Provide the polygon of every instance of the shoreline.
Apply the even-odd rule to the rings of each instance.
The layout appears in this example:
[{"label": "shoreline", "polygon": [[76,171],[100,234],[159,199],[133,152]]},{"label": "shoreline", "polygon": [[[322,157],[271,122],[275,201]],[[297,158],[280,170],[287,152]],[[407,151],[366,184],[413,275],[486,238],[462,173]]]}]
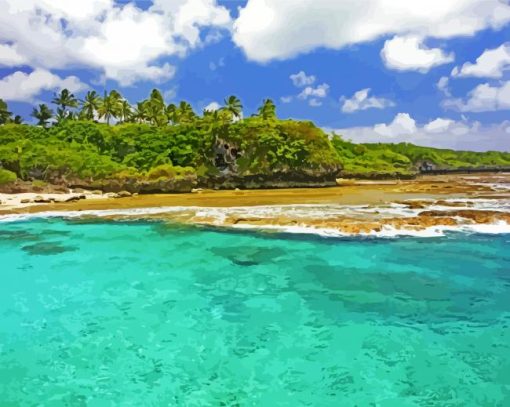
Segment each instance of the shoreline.
[{"label": "shoreline", "polygon": [[510,233],[510,174],[496,174],[477,176],[471,174],[462,176],[428,176],[415,180],[386,183],[362,182],[350,185],[327,188],[295,189],[198,191],[188,194],[141,195],[114,199],[87,194],[85,198],[72,202],[49,203],[22,207],[0,208],[0,220],[17,220],[35,217],[96,218],[129,220],[138,219],[150,219],[212,227],[259,230],[290,233],[308,233],[334,237],[353,236],[370,236],[393,237],[405,235],[429,237],[440,236],[449,231],[459,231],[489,233]]}]

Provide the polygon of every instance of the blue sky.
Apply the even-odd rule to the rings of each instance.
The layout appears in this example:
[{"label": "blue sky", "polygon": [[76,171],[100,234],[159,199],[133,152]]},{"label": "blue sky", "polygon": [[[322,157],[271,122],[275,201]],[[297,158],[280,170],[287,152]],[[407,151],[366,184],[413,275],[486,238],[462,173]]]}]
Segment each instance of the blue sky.
[{"label": "blue sky", "polygon": [[327,0],[258,0],[236,1],[192,0],[117,2],[110,0],[85,0],[70,2],[63,0],[0,0],[0,39],[0,97],[7,101],[13,111],[27,118],[34,104],[49,101],[56,90],[66,86],[80,96],[88,90],[118,89],[131,103],[143,99],[155,86],[164,92],[168,102],[184,99],[192,103],[197,111],[220,104],[227,95],[235,94],[241,98],[246,116],[253,113],[264,98],[272,98],[277,104],[280,117],[312,120],[329,131],[333,130],[355,141],[410,141],[418,144],[479,150],[493,149],[510,150],[510,3],[505,0],[459,0],[433,3],[420,0],[376,0],[331,2]]}]

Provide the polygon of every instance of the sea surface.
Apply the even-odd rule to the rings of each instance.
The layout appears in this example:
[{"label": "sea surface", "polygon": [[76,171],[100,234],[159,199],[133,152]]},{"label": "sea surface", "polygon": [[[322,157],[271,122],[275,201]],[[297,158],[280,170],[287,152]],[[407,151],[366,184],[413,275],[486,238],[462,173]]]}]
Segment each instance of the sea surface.
[{"label": "sea surface", "polygon": [[248,231],[217,230],[151,221],[116,221],[47,218],[0,223],[0,406],[510,406],[510,234],[450,233],[434,238],[333,238]]}]

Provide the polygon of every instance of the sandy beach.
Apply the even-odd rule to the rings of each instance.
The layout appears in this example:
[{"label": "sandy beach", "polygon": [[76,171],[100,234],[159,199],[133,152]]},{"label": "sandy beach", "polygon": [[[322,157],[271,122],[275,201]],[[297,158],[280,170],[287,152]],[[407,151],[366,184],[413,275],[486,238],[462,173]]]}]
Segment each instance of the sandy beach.
[{"label": "sandy beach", "polygon": [[184,194],[141,195],[120,198],[89,193],[49,194],[38,197],[51,202],[40,204],[33,202],[35,196],[25,194],[1,195],[0,220],[30,216],[100,217],[130,219],[148,218],[206,226],[269,230],[294,233],[312,233],[330,236],[359,235],[379,235],[388,236],[404,234],[430,236],[441,234],[448,230],[485,231],[496,233],[510,229],[510,174],[459,175],[422,177],[415,180],[386,182],[341,181],[342,186],[327,188],[217,191],[207,190]]}]

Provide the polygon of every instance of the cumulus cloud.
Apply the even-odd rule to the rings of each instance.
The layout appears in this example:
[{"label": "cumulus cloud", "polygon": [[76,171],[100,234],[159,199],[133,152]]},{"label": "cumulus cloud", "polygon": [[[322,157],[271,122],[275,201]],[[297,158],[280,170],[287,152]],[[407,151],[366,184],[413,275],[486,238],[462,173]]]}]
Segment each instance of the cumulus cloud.
[{"label": "cumulus cloud", "polygon": [[314,107],[318,107],[322,106],[322,101],[318,99],[314,98],[311,98],[309,101],[309,106]]},{"label": "cumulus cloud", "polygon": [[0,44],[0,65],[2,65],[10,67],[23,65],[27,62],[26,58],[17,51],[17,47],[12,45],[4,44]]},{"label": "cumulus cloud", "polygon": [[420,126],[408,113],[398,113],[391,123],[383,123],[373,126],[338,129],[327,129],[355,142],[366,142],[370,143],[381,142],[397,143],[402,142],[409,142],[419,145],[444,148],[479,151],[495,150],[506,151],[510,150],[510,121],[506,121],[500,124],[484,125],[477,121],[471,122],[466,120],[458,121],[447,118],[437,118]]},{"label": "cumulus cloud", "polygon": [[147,9],[140,9],[132,3],[120,4],[110,0],[84,0],[80,1],[54,0],[0,0],[0,63],[9,66],[27,65],[34,68],[47,69],[81,66],[99,70],[106,79],[113,79],[125,86],[139,80],[164,81],[173,76],[174,68],[166,63],[160,63],[161,58],[169,56],[183,56],[188,50],[201,44],[201,28],[230,29],[231,20],[228,10],[216,4],[216,0],[177,0],[172,2],[157,0]]},{"label": "cumulus cloud", "polygon": [[221,107],[221,106],[218,102],[214,101],[210,103],[204,108],[204,111],[208,111],[211,112],[219,110]]},{"label": "cumulus cloud", "polygon": [[7,76],[0,80],[0,98],[4,100],[26,102],[32,102],[39,93],[45,90],[58,90],[66,88],[73,92],[77,92],[88,87],[80,81],[76,76],[70,76],[63,78],[53,74],[46,70],[38,69],[28,74],[20,71]]},{"label": "cumulus cloud", "polygon": [[502,78],[505,71],[510,70],[510,43],[506,43],[494,49],[486,50],[477,58],[475,63],[467,62],[460,67],[455,67],[452,72],[452,76],[457,77],[473,77],[496,78]]},{"label": "cumulus cloud", "polygon": [[423,38],[415,36],[408,36],[406,37],[396,36],[391,39],[386,41],[381,52],[381,56],[387,68],[403,71],[410,70],[418,71],[424,73],[428,72],[433,67],[452,62],[455,59],[453,53],[448,54],[438,48],[427,48],[423,43]]},{"label": "cumulus cloud", "polygon": [[443,39],[459,36],[468,36],[487,28],[499,28],[510,21],[510,3],[499,0],[458,0],[440,1],[418,0],[373,0],[359,1],[303,0],[299,2],[275,0],[248,0],[245,6],[240,9],[239,15],[233,26],[233,40],[245,53],[249,59],[264,63],[274,59],[284,59],[322,47],[337,49],[350,45],[374,40],[387,35],[410,36],[421,38],[438,38]]},{"label": "cumulus cloud", "polygon": [[292,102],[293,98],[292,96],[283,96],[279,98],[282,103],[288,103]]},{"label": "cumulus cloud", "polygon": [[449,78],[445,76],[444,76],[440,78],[436,85],[436,86],[445,96],[450,97],[451,95],[449,87]]},{"label": "cumulus cloud", "polygon": [[488,83],[480,84],[471,91],[470,91],[465,99],[448,99],[443,102],[443,107],[464,112],[481,112],[505,110],[510,110],[510,80],[497,85],[493,86]]},{"label": "cumulus cloud", "polygon": [[375,97],[376,96],[369,96],[371,89],[367,88],[359,91],[355,93],[352,97],[348,99],[343,97],[339,100],[344,103],[341,108],[342,112],[347,113],[352,113],[361,110],[365,110],[373,108],[378,109],[383,109],[389,107],[394,106],[394,103],[388,99]]},{"label": "cumulus cloud", "polygon": [[310,97],[315,98],[325,98],[327,95],[330,87],[328,84],[324,83],[315,87],[309,86],[305,87],[302,91],[298,96],[298,98],[302,99],[306,99]]},{"label": "cumulus cloud", "polygon": [[308,85],[312,85],[315,81],[316,77],[312,75],[308,75],[303,71],[298,72],[298,73],[290,75],[290,78],[294,85],[294,86],[299,87],[303,87]]},{"label": "cumulus cloud", "polygon": [[392,122],[388,124],[383,123],[375,125],[374,130],[376,134],[390,138],[401,136],[407,136],[411,135],[415,133],[417,129],[416,125],[416,121],[407,113],[398,113]]}]

